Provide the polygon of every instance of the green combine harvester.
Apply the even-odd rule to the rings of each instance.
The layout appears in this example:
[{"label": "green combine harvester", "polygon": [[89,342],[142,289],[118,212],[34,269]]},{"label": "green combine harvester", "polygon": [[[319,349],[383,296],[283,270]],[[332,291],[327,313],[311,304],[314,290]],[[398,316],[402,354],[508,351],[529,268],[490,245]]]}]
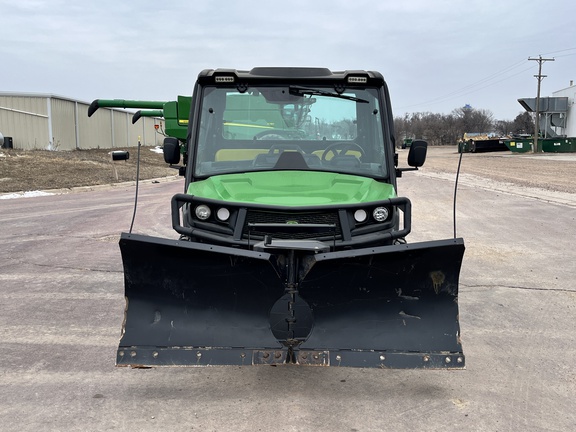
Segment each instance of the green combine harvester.
[{"label": "green combine harvester", "polygon": [[416,139],[410,144],[407,169],[398,167],[392,111],[387,87],[381,73],[360,70],[335,72],[322,68],[257,68],[247,71],[225,69],[205,70],[199,74],[192,98],[181,96],[173,102],[94,100],[88,115],[100,107],[138,108],[134,121],[145,114],[165,117],[164,157],[167,163],[180,167],[185,189],[171,198],[172,224],[178,240],[123,232],[120,242],[125,278],[126,311],[116,362],[118,366],[301,365],[396,368],[465,368],[460,336],[458,304],[458,279],[464,252],[464,240],[457,238],[409,244],[405,240],[411,230],[411,204],[408,198],[398,196],[396,180],[405,171],[418,169],[425,162],[427,143]]},{"label": "green combine harvester", "polygon": [[188,118],[190,111],[191,97],[187,96],[178,96],[177,101],[141,101],[114,99],[115,100],[94,100],[87,111],[90,118],[100,107],[119,108],[131,108],[140,109],[134,114],[132,122],[134,124],[142,117],[164,117],[165,121],[165,135],[185,141],[188,127]]}]

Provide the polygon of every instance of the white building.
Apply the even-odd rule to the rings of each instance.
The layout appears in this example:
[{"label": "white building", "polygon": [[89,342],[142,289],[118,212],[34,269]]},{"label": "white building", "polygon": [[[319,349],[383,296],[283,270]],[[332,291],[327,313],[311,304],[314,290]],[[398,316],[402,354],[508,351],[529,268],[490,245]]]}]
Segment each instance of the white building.
[{"label": "white building", "polygon": [[575,86],[571,80],[570,86],[564,89],[557,91],[553,93],[553,97],[568,97],[568,108],[566,114],[566,119],[564,133],[567,137],[576,137],[576,107],[574,106],[576,99],[576,84]]},{"label": "white building", "polygon": [[162,144],[163,137],[154,126],[163,124],[163,119],[142,117],[136,124],[132,124],[133,112],[116,109],[101,108],[89,119],[87,114],[89,103],[50,94],[16,93],[0,92],[0,132],[5,138],[4,147],[11,145],[14,149],[65,150],[104,148],[121,148],[137,146],[139,136],[143,145],[153,146]]}]

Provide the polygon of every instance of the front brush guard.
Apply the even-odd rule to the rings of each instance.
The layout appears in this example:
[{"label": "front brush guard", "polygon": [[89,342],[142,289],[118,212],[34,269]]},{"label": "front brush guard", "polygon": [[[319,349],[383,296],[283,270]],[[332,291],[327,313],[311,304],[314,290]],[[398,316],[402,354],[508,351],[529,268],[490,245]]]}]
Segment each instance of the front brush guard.
[{"label": "front brush guard", "polygon": [[[346,211],[353,209],[358,209],[358,204],[338,204],[322,206],[325,211],[337,209],[339,213],[341,238],[336,240],[336,226],[330,224],[300,223],[296,224],[284,223],[260,223],[256,224],[244,223],[247,213],[250,209],[267,210],[271,211],[278,210],[278,206],[245,203],[237,204],[237,216],[233,230],[217,224],[196,221],[192,227],[184,216],[182,209],[186,206],[196,206],[203,203],[214,208],[222,207],[222,201],[198,197],[188,194],[175,194],[171,201],[171,210],[172,226],[175,231],[183,236],[208,243],[235,247],[240,246],[250,250],[258,240],[250,239],[250,230],[255,229],[259,231],[272,232],[282,231],[288,233],[328,231],[332,233],[331,245],[333,249],[358,248],[363,247],[368,244],[386,244],[405,237],[411,232],[411,201],[405,197],[396,197],[370,203],[371,207],[382,206],[393,209],[402,215],[401,228],[397,228],[399,216],[393,216],[392,220],[369,230],[362,228],[358,229],[354,232],[348,221]],[[298,211],[317,210],[317,206],[299,206]],[[234,207],[234,203],[227,203],[226,208]],[[243,235],[248,235],[247,240]]]},{"label": "front brush guard", "polygon": [[402,368],[465,368],[460,340],[457,298],[459,273],[464,251],[463,239],[459,239],[331,252],[319,242],[272,241],[255,246],[256,251],[123,233],[120,242],[124,266],[126,303],[125,320],[117,358],[118,366],[185,366],[283,364],[290,363],[302,365]]}]

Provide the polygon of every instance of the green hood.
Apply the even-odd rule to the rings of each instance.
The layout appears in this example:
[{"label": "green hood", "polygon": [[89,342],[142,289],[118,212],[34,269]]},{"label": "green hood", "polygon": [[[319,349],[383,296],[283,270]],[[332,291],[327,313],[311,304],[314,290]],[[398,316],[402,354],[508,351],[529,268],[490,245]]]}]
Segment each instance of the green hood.
[{"label": "green hood", "polygon": [[358,176],[314,171],[266,171],[241,174],[233,174],[214,176],[206,180],[191,183],[188,188],[188,194],[206,198],[230,202],[253,203],[265,205],[294,206],[331,205],[365,203],[396,197],[395,191],[392,185],[385,183],[380,183],[372,179]]}]

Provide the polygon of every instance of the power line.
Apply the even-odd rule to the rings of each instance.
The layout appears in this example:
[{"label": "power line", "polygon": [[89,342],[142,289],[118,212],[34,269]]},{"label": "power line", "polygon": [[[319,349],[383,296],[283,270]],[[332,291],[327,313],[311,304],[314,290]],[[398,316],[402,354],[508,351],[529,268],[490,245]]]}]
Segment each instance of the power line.
[{"label": "power line", "polygon": [[[525,60],[517,63],[502,70],[477,81],[445,95],[436,99],[443,99],[448,98],[453,95],[459,95],[463,91],[473,87],[477,85],[491,80],[513,69],[521,64],[525,64]],[[511,75],[514,76],[516,75]],[[486,87],[481,87],[484,88]],[[467,94],[469,93],[464,93]]]},{"label": "power line", "polygon": [[555,58],[559,58],[572,56],[576,55],[576,53],[571,53],[573,54],[569,54],[559,55],[555,56]]},{"label": "power line", "polygon": [[466,86],[437,98],[426,101],[426,102],[398,107],[397,109],[403,109],[418,106],[424,106],[453,99],[476,92],[499,83],[514,77],[534,68],[534,66],[531,66],[497,81],[495,81],[481,87],[469,91],[465,91],[475,87],[480,84],[488,82],[528,62],[526,60],[522,60],[495,73],[486,77]]},{"label": "power line", "polygon": [[545,53],[542,55],[548,55],[557,53],[561,52],[570,51],[576,51],[576,47],[572,48],[570,48],[554,51]]},{"label": "power line", "polygon": [[[495,81],[494,80],[499,77],[507,74],[515,69],[524,65],[529,61],[525,60],[521,60],[499,71],[472,83],[453,91],[433,99],[423,102],[415,104],[400,106],[396,108],[400,110],[410,108],[430,105],[455,99],[479,91],[497,84],[512,78],[534,68],[534,65],[523,69],[516,73],[506,76],[502,79]],[[564,53],[555,57],[563,57],[576,55],[576,51],[576,47],[573,47],[545,53],[544,55],[549,55],[559,53]],[[488,84],[478,87],[478,86],[485,83]],[[527,59],[531,61],[535,59]],[[570,53],[570,51],[575,51],[575,52]],[[539,70],[539,75],[542,73]]]}]

